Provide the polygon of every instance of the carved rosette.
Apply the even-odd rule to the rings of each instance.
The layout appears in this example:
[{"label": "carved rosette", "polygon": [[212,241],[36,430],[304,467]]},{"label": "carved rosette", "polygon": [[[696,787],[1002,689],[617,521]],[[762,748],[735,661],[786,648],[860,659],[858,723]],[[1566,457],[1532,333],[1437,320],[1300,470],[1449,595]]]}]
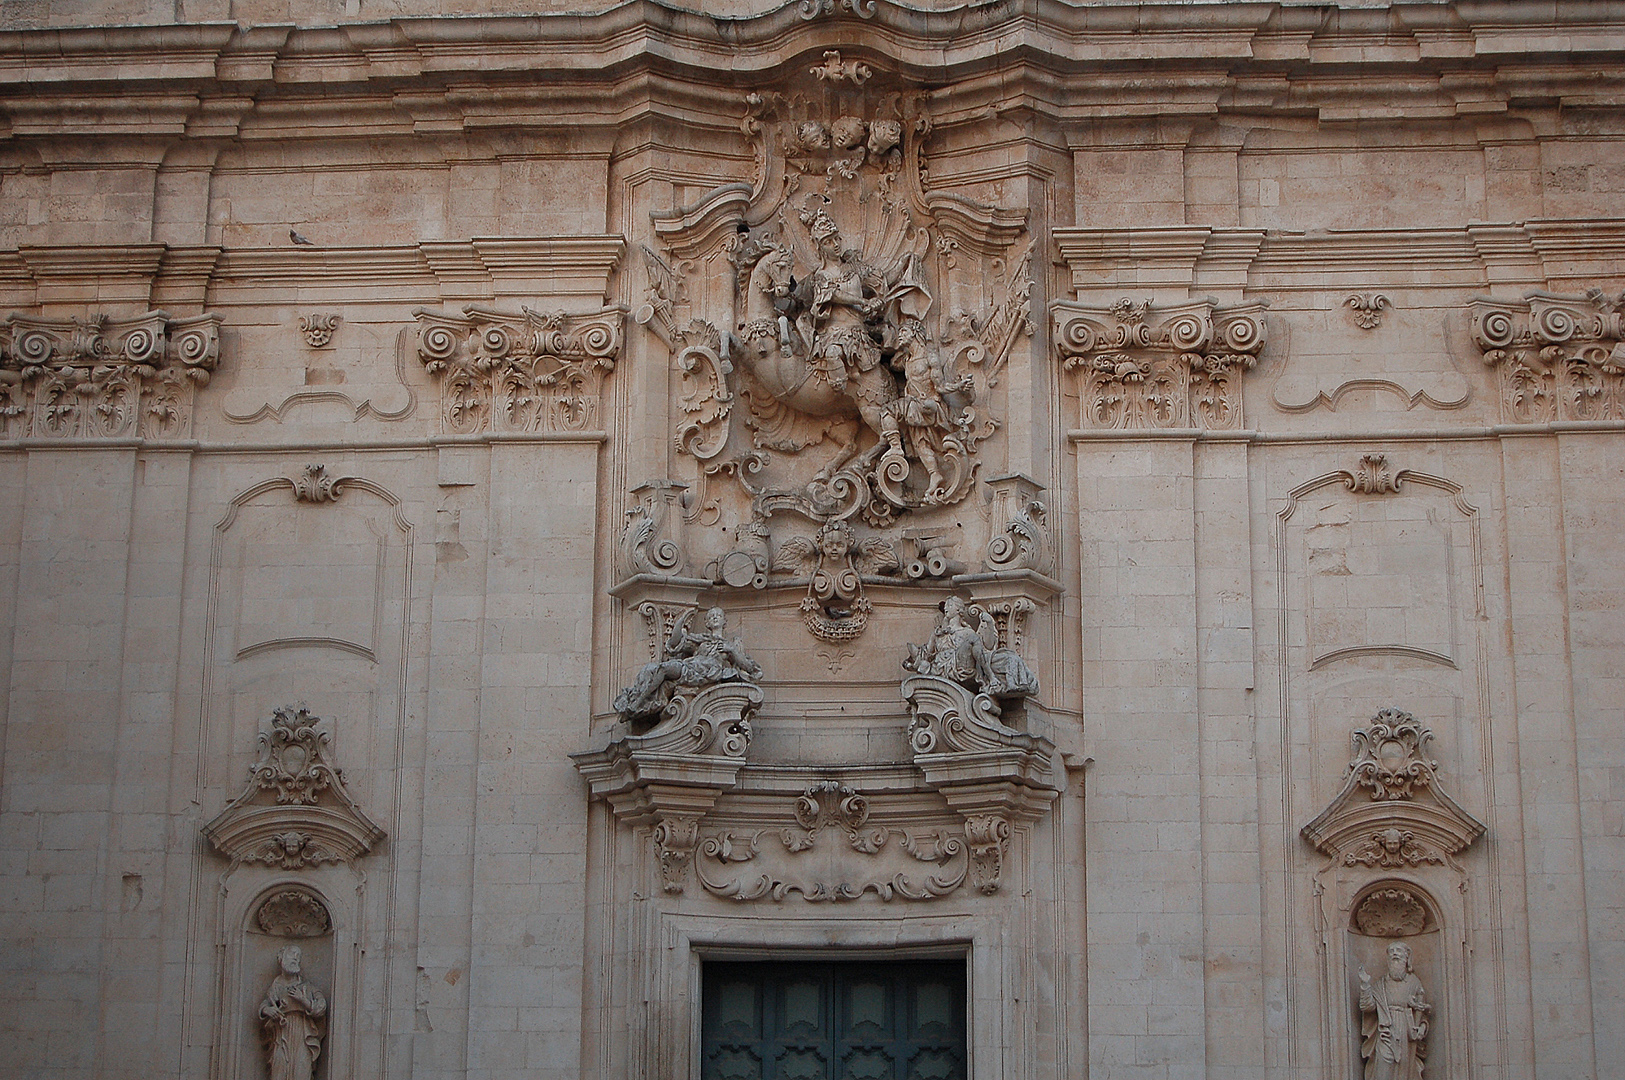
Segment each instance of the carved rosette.
[{"label": "carved rosette", "polygon": [[912,712],[908,735],[914,763],[926,780],[964,818],[973,886],[986,895],[999,890],[1015,825],[1039,819],[1059,791],[1052,758],[1055,747],[1048,740],[1005,726],[990,696],[974,693],[952,680],[920,674],[904,679],[901,691]]},{"label": "carved rosette", "polygon": [[1352,734],[1355,754],[1342,789],[1324,811],[1302,829],[1302,835],[1337,865],[1392,868],[1444,863],[1483,834],[1485,828],[1443,791],[1438,781],[1438,763],[1428,755],[1433,733],[1407,712],[1386,708]]},{"label": "carved rosette", "polygon": [[417,308],[419,358],[429,373],[440,378],[443,428],[447,433],[508,432],[568,432],[593,430],[601,424],[600,401],[603,381],[615,365],[621,347],[624,314],[620,308],[607,308],[591,315],[541,314],[527,308],[517,315],[469,305],[460,316]]},{"label": "carved rosette", "polygon": [[320,726],[324,723],[301,705],[278,707],[259,737],[259,753],[244,791],[201,830],[218,852],[237,863],[260,863],[285,870],[355,860],[372,849],[386,835],[360,809],[345,787],[343,772],[331,762],[331,735]]},{"label": "carved rosette", "polygon": [[139,437],[174,438],[188,434],[196,389],[207,384],[218,361],[220,315],[210,314],[174,319],[159,309],[131,319],[115,319],[102,315],[56,321],[13,313],[0,329],[0,437],[83,438]]},{"label": "carved rosette", "polygon": [[1514,423],[1536,423],[1557,420],[1625,420],[1625,314],[1621,299],[1611,299],[1595,288],[1582,297],[1531,291],[1521,303],[1479,299],[1470,302],[1472,336],[1486,363],[1498,370],[1503,418]]},{"label": "carved rosette", "polygon": [[588,780],[593,797],[606,800],[618,819],[631,825],[651,825],[664,891],[682,893],[698,840],[700,823],[722,792],[734,786],[752,735],[749,719],[764,699],[761,689],[752,683],[729,682],[674,694],[656,725],[643,734],[622,734],[601,750],[570,755],[580,773]]},{"label": "carved rosette", "polygon": [[1203,428],[1232,430],[1242,425],[1241,373],[1254,367],[1267,336],[1262,303],[1220,307],[1208,301],[1154,308],[1149,300],[1140,303],[1123,298],[1105,309],[1062,300],[1052,305],[1056,350],[1065,370],[1078,373],[1082,402],[1082,427],[1105,429]]}]

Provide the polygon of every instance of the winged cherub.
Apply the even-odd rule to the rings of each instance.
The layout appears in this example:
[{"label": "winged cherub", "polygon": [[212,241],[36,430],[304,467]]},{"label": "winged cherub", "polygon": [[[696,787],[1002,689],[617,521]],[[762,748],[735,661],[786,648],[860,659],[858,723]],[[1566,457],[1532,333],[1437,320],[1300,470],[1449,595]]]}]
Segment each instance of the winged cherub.
[{"label": "winged cherub", "polygon": [[804,611],[816,606],[831,619],[843,621],[868,612],[871,604],[863,594],[861,575],[891,573],[900,569],[901,563],[892,544],[878,537],[857,538],[846,522],[834,521],[823,525],[814,537],[791,537],[779,546],[772,565],[774,570],[811,572],[808,597],[801,603]]}]

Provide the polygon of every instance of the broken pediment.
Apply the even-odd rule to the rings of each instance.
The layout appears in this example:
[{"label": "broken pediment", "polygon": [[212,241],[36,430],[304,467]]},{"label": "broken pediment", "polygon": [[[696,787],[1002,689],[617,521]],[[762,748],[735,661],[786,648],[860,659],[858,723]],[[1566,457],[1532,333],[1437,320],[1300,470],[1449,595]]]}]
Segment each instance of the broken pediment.
[{"label": "broken pediment", "polygon": [[342,772],[331,760],[331,736],[304,705],[275,708],[268,725],[260,734],[258,760],[251,766],[245,790],[201,830],[216,850],[236,863],[260,863],[285,869],[352,861],[369,852],[386,834],[364,814],[346,789]]},{"label": "broken pediment", "polygon": [[1303,836],[1336,863],[1393,868],[1443,862],[1468,846],[1487,829],[1461,807],[1440,787],[1437,762],[1428,756],[1433,734],[1410,714],[1396,709],[1384,709],[1352,734],[1355,754],[1343,787],[1322,812],[1301,830]]}]

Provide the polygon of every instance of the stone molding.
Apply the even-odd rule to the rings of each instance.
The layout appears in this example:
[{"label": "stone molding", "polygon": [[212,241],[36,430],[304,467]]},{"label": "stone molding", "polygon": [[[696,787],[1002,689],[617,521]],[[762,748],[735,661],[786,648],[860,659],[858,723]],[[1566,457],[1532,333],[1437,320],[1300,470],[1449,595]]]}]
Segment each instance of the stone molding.
[{"label": "stone molding", "polygon": [[1470,302],[1472,337],[1486,364],[1497,370],[1503,419],[1517,424],[1562,421],[1625,420],[1625,297],[1611,298],[1594,288],[1582,296],[1532,291],[1521,301],[1500,301],[1481,297]]},{"label": "stone molding", "polygon": [[331,735],[319,726],[324,722],[300,705],[278,707],[258,737],[259,752],[243,792],[201,829],[215,849],[235,864],[256,863],[287,870],[318,866],[324,863],[351,863],[373,849],[386,834],[366,816],[346,788],[343,773],[331,760]]},{"label": "stone molding", "polygon": [[59,319],[20,314],[9,314],[0,330],[0,436],[54,438],[179,438],[189,434],[196,389],[207,384],[218,363],[220,315],[208,313],[179,319],[159,310],[128,318],[112,318],[104,314]]},{"label": "stone molding", "polygon": [[413,312],[418,324],[417,352],[426,370],[440,380],[442,429],[449,434],[473,434],[488,430],[500,432],[576,432],[594,430],[602,423],[600,397],[604,379],[615,366],[621,348],[624,310],[613,306],[590,315],[542,314],[527,308],[511,313],[470,305],[459,316],[417,307]]},{"label": "stone molding", "polygon": [[660,720],[643,734],[623,734],[598,751],[571,754],[576,767],[589,784],[592,797],[605,799],[618,819],[630,825],[652,824],[664,891],[682,893],[699,838],[699,824],[724,790],[734,787],[753,734],[749,719],[764,699],[761,688],[751,683],[730,681],[691,691],[680,688],[669,701]]},{"label": "stone molding", "polygon": [[1082,399],[1082,427],[1104,429],[1239,429],[1242,425],[1241,373],[1254,367],[1266,337],[1262,302],[1222,307],[1209,300],[1164,306],[1123,298],[1104,308],[1060,300],[1051,306],[1057,355],[1066,371],[1077,373]]}]

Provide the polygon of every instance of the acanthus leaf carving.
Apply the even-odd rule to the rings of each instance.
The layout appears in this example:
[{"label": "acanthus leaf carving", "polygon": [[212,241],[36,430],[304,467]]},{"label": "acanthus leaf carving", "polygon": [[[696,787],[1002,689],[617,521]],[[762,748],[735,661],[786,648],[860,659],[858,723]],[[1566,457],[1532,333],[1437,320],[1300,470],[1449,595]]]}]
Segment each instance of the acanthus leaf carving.
[{"label": "acanthus leaf carving", "polygon": [[336,313],[323,313],[317,312],[306,316],[301,316],[299,320],[300,330],[310,348],[323,348],[330,344],[342,317]]},{"label": "acanthus leaf carving", "polygon": [[12,313],[0,331],[0,437],[101,438],[119,437],[174,438],[188,433],[196,390],[207,384],[218,362],[220,316],[212,313],[177,319],[158,309],[130,319],[115,319],[101,314],[61,320]]},{"label": "acanthus leaf carving", "polygon": [[1383,307],[1393,307],[1390,297],[1381,293],[1357,293],[1348,295],[1343,304],[1351,309],[1354,321],[1360,328],[1368,330],[1377,328],[1381,323]]},{"label": "acanthus leaf carving", "polygon": [[1625,297],[1611,299],[1596,288],[1581,296],[1530,291],[1520,303],[1481,298],[1471,301],[1471,334],[1486,364],[1498,370],[1503,418],[1515,423],[1625,419]]},{"label": "acanthus leaf carving", "polygon": [[470,305],[459,315],[414,308],[418,326],[418,354],[427,371],[441,380],[443,430],[452,434],[470,434],[484,431],[533,432],[570,432],[591,430],[601,422],[600,401],[604,379],[616,364],[622,341],[624,311],[608,307],[590,315],[542,314],[525,307],[518,315]]},{"label": "acanthus leaf carving", "polygon": [[1362,494],[1381,494],[1398,493],[1406,474],[1406,470],[1395,471],[1389,464],[1386,455],[1378,453],[1362,455],[1354,471],[1343,473],[1345,486],[1351,491]]},{"label": "acanthus leaf carving", "polygon": [[346,483],[356,478],[347,476],[329,476],[323,463],[306,464],[300,477],[290,479],[296,501],[323,504],[336,501],[344,492]]},{"label": "acanthus leaf carving", "polygon": [[1064,370],[1080,373],[1084,428],[1110,429],[1198,428],[1219,430],[1240,428],[1242,420],[1241,373],[1254,367],[1267,337],[1261,302],[1221,308],[1209,300],[1155,309],[1150,300],[1136,301],[1124,297],[1104,309],[1064,300],[1052,304],[1056,348]]},{"label": "acanthus leaf carving", "polygon": [[287,869],[330,862],[351,862],[372,849],[386,834],[361,811],[346,787],[343,773],[331,760],[331,735],[322,727],[323,721],[302,705],[277,707],[258,737],[259,750],[244,791],[201,830],[219,852],[237,862],[262,863]]}]

